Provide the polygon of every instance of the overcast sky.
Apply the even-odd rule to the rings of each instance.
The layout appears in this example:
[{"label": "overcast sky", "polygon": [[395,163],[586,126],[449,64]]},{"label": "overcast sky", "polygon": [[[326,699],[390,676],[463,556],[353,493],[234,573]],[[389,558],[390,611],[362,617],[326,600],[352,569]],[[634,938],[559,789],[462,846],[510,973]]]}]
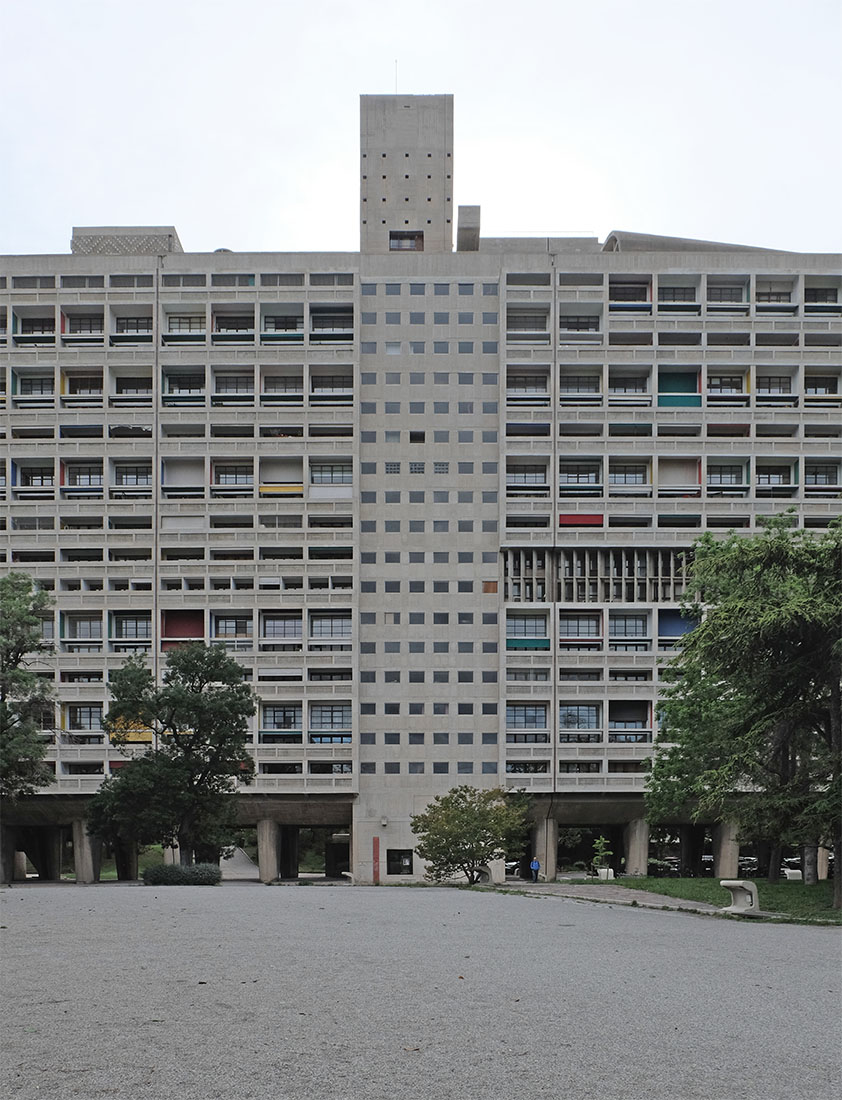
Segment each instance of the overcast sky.
[{"label": "overcast sky", "polygon": [[490,0],[318,0],[0,0],[5,121],[0,147],[0,253],[66,253],[72,225],[175,225],[186,250],[357,250],[359,95],[395,92],[411,94],[455,94],[455,204],[481,204],[484,236],[589,233],[603,238],[613,229],[688,236],[802,251],[842,250],[842,144],[838,117],[842,87],[842,3],[838,0]]}]

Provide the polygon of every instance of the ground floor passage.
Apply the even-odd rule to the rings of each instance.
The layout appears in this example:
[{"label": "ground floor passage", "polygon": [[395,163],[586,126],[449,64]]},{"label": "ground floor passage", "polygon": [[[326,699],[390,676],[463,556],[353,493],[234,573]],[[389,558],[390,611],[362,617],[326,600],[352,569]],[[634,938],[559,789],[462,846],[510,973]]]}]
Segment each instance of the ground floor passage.
[{"label": "ground floor passage", "polygon": [[[241,829],[237,843],[247,851],[255,866],[254,877],[264,882],[293,879],[302,873],[321,873],[327,878],[369,884],[420,880],[424,875],[424,864],[417,855],[407,811],[378,815],[358,802],[330,798],[301,800],[262,796],[240,799]],[[560,870],[590,871],[595,838],[602,837],[609,853],[604,862],[617,874],[646,875],[664,866],[664,829],[654,834],[646,822],[640,797],[535,799],[532,809],[532,827],[525,848],[488,867],[490,881],[502,881],[507,872],[530,877],[529,864],[537,857],[541,880],[552,880]],[[86,834],[83,799],[42,796],[20,802],[2,825],[3,882],[36,876],[44,882],[73,877],[78,882],[98,882],[103,858],[102,846]],[[669,856],[676,873],[696,875],[709,872],[721,878],[737,877],[741,867],[736,825],[727,822],[708,827],[679,821],[669,828]],[[117,850],[105,852],[110,876],[132,881],[138,877],[137,853]],[[165,859],[178,860],[179,852],[165,849]]]}]

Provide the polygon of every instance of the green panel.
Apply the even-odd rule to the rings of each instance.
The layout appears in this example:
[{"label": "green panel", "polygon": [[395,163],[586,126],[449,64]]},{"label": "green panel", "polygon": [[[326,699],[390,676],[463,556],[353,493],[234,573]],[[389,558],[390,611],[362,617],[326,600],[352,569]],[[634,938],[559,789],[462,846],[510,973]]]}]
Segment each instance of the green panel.
[{"label": "green panel", "polygon": [[506,648],[509,650],[519,649],[542,650],[547,650],[551,647],[549,639],[528,638],[512,638],[506,640]]},{"label": "green panel", "polygon": [[657,403],[659,407],[701,407],[701,394],[663,394],[659,395]]},{"label": "green panel", "polygon": [[691,372],[666,372],[660,371],[658,377],[658,393],[698,393],[698,379],[696,374]]}]

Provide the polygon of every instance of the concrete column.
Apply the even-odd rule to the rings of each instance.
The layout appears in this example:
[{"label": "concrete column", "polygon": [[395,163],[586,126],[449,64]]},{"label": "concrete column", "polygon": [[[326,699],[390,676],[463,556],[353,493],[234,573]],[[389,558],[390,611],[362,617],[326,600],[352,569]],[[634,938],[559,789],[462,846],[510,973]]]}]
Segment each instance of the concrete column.
[{"label": "concrete column", "polygon": [[558,821],[554,818],[543,817],[536,822],[534,833],[533,850],[541,865],[538,878],[549,882],[555,881],[557,870],[558,831]]},{"label": "concrete column", "polygon": [[13,876],[15,881],[26,881],[27,877],[27,857],[25,852],[21,851],[15,851],[14,856],[14,872]]},{"label": "concrete column", "polygon": [[649,825],[643,818],[637,818],[629,822],[624,829],[625,873],[629,875],[645,876],[648,870],[649,848]]},{"label": "concrete column", "polygon": [[829,861],[830,851],[826,848],[819,846],[817,856],[817,876],[820,881],[828,879],[829,870]]},{"label": "concrete column", "polygon": [[176,865],[180,864],[180,849],[178,845],[173,845],[172,847],[163,847],[163,860],[165,865]]},{"label": "concrete column", "polygon": [[259,877],[261,882],[268,883],[276,881],[279,877],[280,865],[280,828],[277,822],[271,819],[260,819],[257,824],[257,838]]},{"label": "concrete column", "polygon": [[286,879],[298,879],[299,843],[299,826],[285,825],[280,827],[281,841],[280,870],[280,877]]},{"label": "concrete column", "polygon": [[738,875],[739,844],[737,838],[738,829],[736,823],[731,821],[724,821],[715,826],[713,832],[714,878],[735,879]]},{"label": "concrete column", "polygon": [[35,841],[38,854],[38,859],[33,858],[33,854],[27,847],[27,853],[38,871],[39,879],[46,881],[59,881],[61,877],[62,849],[62,829],[56,825],[47,827],[38,827],[32,830],[36,837]]},{"label": "concrete column", "polygon": [[87,832],[85,819],[75,819],[72,823],[72,830],[76,884],[89,884],[99,881],[101,848],[101,843],[98,839],[90,837]]}]

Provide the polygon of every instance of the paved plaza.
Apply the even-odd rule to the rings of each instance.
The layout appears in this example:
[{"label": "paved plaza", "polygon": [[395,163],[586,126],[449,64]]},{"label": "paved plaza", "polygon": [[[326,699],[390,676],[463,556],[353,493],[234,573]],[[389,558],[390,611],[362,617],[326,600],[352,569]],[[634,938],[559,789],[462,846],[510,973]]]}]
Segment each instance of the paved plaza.
[{"label": "paved plaza", "polygon": [[430,888],[270,887],[231,882],[219,888],[33,885],[2,889],[2,1085],[11,1100],[114,1097],[120,1100],[340,1100],[428,1100],[553,1097],[559,1100],[829,1100],[840,1095],[839,930],[726,920],[552,896]]}]

